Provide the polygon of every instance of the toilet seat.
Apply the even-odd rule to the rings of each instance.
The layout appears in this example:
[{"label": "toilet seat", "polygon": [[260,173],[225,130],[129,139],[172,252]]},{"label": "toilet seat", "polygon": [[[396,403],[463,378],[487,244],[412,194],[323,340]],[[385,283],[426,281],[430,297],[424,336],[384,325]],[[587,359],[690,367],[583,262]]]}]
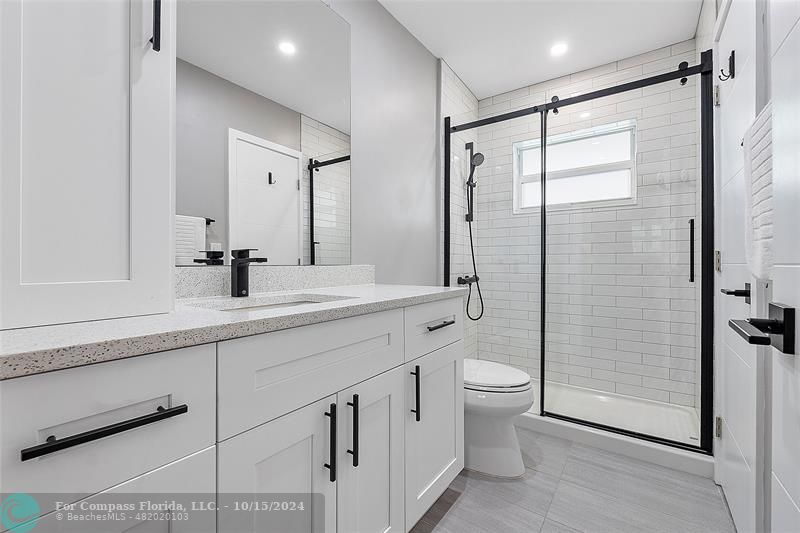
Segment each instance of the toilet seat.
[{"label": "toilet seat", "polygon": [[464,388],[470,390],[495,393],[515,393],[527,391],[531,388],[531,378],[527,373],[512,367],[490,361],[471,359],[464,359]]}]

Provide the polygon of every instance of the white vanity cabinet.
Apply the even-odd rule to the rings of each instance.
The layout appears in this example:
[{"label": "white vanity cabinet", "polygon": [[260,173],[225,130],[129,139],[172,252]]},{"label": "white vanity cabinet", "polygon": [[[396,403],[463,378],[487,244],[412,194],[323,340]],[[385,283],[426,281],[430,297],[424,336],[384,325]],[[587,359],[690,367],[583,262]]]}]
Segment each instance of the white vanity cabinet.
[{"label": "white vanity cabinet", "polygon": [[174,196],[173,173],[175,59],[174,0],[158,0],[160,21],[152,0],[105,1],[3,0],[0,4],[0,262],[0,329],[168,312],[172,304],[172,266],[171,233]]},{"label": "white vanity cabinet", "polygon": [[406,524],[411,528],[441,495],[464,467],[463,428],[464,413],[463,396],[463,339],[410,362],[406,363],[405,466]]},{"label": "white vanity cabinet", "polygon": [[[218,343],[219,493],[267,494],[319,493],[325,496],[325,513],[315,516],[329,532],[352,533],[407,532],[453,481],[463,467],[463,345],[462,298],[455,298]],[[314,522],[296,525],[298,531],[313,531]]]},{"label": "white vanity cabinet", "polygon": [[[356,533],[402,532],[404,523],[403,444],[403,368],[398,367],[331,396],[322,399],[219,444],[219,491],[221,500],[227,494],[243,494],[254,500],[291,500],[293,495],[321,494],[324,499],[324,510],[298,516],[298,522],[292,523],[291,531],[312,533],[318,531]],[[226,521],[235,519],[220,508],[220,529],[225,530]],[[253,521],[253,533],[271,529]]]}]

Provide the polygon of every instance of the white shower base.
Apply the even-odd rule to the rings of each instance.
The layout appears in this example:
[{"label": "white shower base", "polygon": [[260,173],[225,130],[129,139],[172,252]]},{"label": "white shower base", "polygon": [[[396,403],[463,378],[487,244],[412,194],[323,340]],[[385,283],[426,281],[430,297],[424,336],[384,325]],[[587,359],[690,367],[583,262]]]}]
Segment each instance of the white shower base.
[{"label": "white shower base", "polygon": [[[545,394],[546,411],[604,425],[671,440],[696,446],[699,445],[699,433],[700,423],[696,410],[692,408],[629,396],[584,388],[548,381],[546,385]],[[534,380],[535,402],[529,413],[539,414],[539,382]]]}]

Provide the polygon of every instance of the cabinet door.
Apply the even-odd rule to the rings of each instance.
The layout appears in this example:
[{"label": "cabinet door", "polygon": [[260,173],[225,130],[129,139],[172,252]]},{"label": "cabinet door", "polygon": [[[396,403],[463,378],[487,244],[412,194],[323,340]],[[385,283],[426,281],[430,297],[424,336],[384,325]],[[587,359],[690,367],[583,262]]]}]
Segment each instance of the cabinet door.
[{"label": "cabinet door", "polygon": [[[0,264],[0,329],[166,312],[171,308],[173,177],[172,164],[175,45],[174,40],[174,0],[160,2],[161,24],[157,24],[152,0],[45,0],[39,1],[5,0],[0,5]],[[160,28],[160,52],[149,41],[156,27]]]},{"label": "cabinet door", "polygon": [[403,480],[404,440],[404,367],[399,367],[338,393],[338,404],[341,408],[339,430],[338,531],[352,533],[398,533],[403,531],[404,519],[404,484]]},{"label": "cabinet door", "polygon": [[[230,530],[259,532],[285,530],[296,532],[336,532],[336,483],[331,481],[329,465],[332,458],[330,454],[332,418],[326,415],[337,399],[334,395],[321,400],[219,443],[218,468],[218,488],[220,504],[231,498],[248,501],[278,501],[293,500],[293,495],[306,496],[316,493],[324,497],[324,509],[315,508],[308,512],[297,513],[290,525],[282,524],[281,528],[268,520],[275,517],[268,512],[255,513],[245,526],[236,512],[220,508],[219,515],[220,532]],[[276,519],[286,519],[285,514]],[[225,527],[234,523],[236,527]]]},{"label": "cabinet door", "polygon": [[463,341],[459,341],[405,364],[406,394],[405,432],[406,529],[410,529],[445,490],[464,467],[463,428],[464,413],[463,400]]},{"label": "cabinet door", "polygon": [[137,510],[125,512],[125,520],[120,519],[122,512],[115,513],[118,519],[93,521],[68,518],[69,511],[55,511],[42,517],[34,526],[23,530],[44,533],[214,533],[216,529],[216,517],[213,510],[201,511],[177,512],[173,515],[163,512],[140,512],[140,502],[151,502],[156,505],[173,501],[189,510],[193,502],[215,502],[215,446],[201,451],[125,482],[108,490],[90,497],[83,502],[76,504],[76,515],[84,517],[108,514],[101,511],[93,512],[89,508],[101,509],[105,505],[134,504]]}]

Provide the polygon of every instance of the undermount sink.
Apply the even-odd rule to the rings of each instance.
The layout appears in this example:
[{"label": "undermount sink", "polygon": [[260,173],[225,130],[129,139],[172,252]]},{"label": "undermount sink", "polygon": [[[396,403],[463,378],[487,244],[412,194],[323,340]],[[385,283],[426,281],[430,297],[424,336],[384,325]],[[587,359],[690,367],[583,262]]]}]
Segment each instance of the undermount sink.
[{"label": "undermount sink", "polygon": [[185,303],[190,306],[221,311],[246,311],[279,309],[314,304],[330,302],[350,299],[353,297],[319,294],[290,294],[286,295],[273,295],[253,296],[238,298],[233,297],[204,299]]}]

